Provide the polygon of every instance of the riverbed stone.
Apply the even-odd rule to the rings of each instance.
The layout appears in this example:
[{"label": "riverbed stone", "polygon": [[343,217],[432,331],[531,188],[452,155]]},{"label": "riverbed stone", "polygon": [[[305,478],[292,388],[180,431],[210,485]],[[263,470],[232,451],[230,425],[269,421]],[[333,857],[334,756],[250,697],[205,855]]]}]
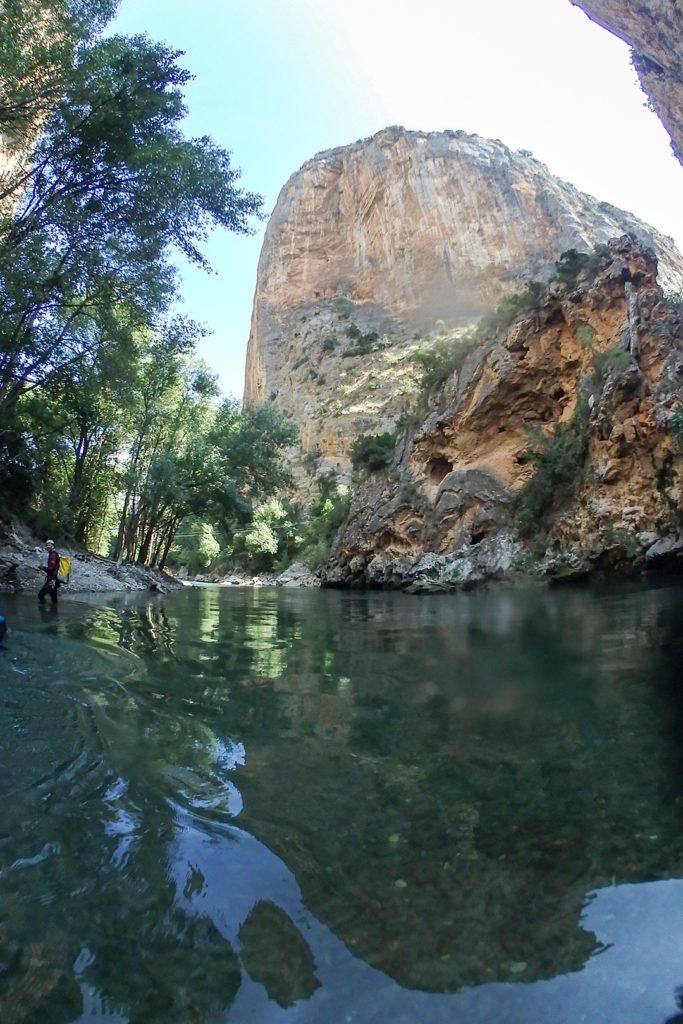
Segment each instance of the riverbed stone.
[{"label": "riverbed stone", "polygon": [[311,570],[308,566],[303,563],[293,563],[275,579],[276,585],[290,588],[303,587],[320,587],[320,580]]}]

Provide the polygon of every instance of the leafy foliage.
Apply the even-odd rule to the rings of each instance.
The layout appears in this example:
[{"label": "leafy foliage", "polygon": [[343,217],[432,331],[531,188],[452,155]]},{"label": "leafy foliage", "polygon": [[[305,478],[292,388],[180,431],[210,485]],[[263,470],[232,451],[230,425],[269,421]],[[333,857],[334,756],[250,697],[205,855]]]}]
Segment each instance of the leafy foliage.
[{"label": "leafy foliage", "polygon": [[209,441],[212,447],[213,481],[211,492],[211,505],[217,521],[225,525],[233,520],[244,521],[249,516],[252,506],[262,502],[273,493],[291,486],[292,479],[284,458],[285,451],[297,440],[297,427],[271,406],[266,405],[241,411],[234,400],[226,400],[222,404],[209,434]]},{"label": "leafy foliage", "polygon": [[493,336],[506,330],[519,317],[530,314],[539,308],[540,301],[545,289],[545,285],[537,281],[531,281],[525,290],[506,297],[497,306],[493,312],[482,318],[478,325],[476,335],[479,340]]},{"label": "leafy foliage", "polygon": [[342,319],[348,319],[355,308],[352,301],[344,297],[339,297],[335,303],[335,309],[338,315]]},{"label": "leafy foliage", "polygon": [[445,338],[437,340],[434,344],[424,344],[418,347],[411,357],[421,370],[422,378],[421,383],[423,392],[430,394],[443,384],[455,371],[461,367],[466,357],[478,345],[478,338],[476,332],[469,332],[456,338]]},{"label": "leafy foliage", "polygon": [[347,327],[345,332],[348,337],[353,341],[353,345],[343,352],[343,358],[356,356],[365,355],[373,351],[377,348],[379,341],[379,334],[375,331],[363,333],[354,322]]},{"label": "leafy foliage", "polygon": [[580,346],[585,349],[592,349],[594,345],[596,337],[596,330],[589,324],[582,323],[577,326],[576,332],[578,341]]},{"label": "leafy foliage", "polygon": [[228,154],[209,139],[185,140],[178,126],[185,112],[182,90],[191,76],[176,64],[179,53],[140,37],[129,39],[114,37],[78,50],[74,67],[65,76],[64,93],[48,118],[23,185],[23,200],[15,215],[0,222],[0,416],[25,393],[93,354],[112,330],[116,311],[125,305],[134,327],[153,321],[167,309],[176,287],[168,253],[176,247],[192,262],[207,266],[199,247],[214,224],[241,233],[248,231],[248,218],[260,210],[260,198],[237,189]]},{"label": "leafy foliage", "polygon": [[5,0],[0,13],[0,127],[5,147],[14,150],[0,183],[0,511],[27,515],[30,525],[123,558],[163,566],[182,522],[187,524],[192,565],[205,565],[216,556],[217,529],[224,543],[289,480],[282,456],[296,430],[269,408],[241,412],[231,399],[219,404],[215,378],[193,355],[202,329],[185,318],[168,315],[177,292],[172,252],[207,270],[202,246],[214,226],[248,234],[251,218],[260,214],[261,198],[239,188],[229,154],[209,138],[188,139],[181,131],[185,110],[184,91],[191,77],[179,64],[180,53],[143,36],[98,38],[117,0]]},{"label": "leafy foliage", "polygon": [[601,263],[609,254],[608,246],[599,243],[591,252],[583,252],[572,249],[563,252],[556,263],[554,275],[557,280],[568,287],[574,287],[580,279],[595,274]]},{"label": "leafy foliage", "polygon": [[190,575],[198,575],[206,572],[218,556],[221,549],[212,525],[203,521],[190,519],[183,526],[170,550],[168,562],[169,567],[180,568],[186,568]]},{"label": "leafy foliage", "polygon": [[683,293],[669,291],[664,294],[663,301],[666,305],[670,307],[673,312],[683,317]]},{"label": "leafy foliage", "polygon": [[[92,38],[112,16],[117,5],[116,0],[52,0],[48,5],[42,0],[4,0],[0,14],[0,126],[5,136],[3,143],[20,151],[30,146],[36,126],[53,108],[63,91],[65,79],[79,44]],[[3,198],[20,186],[18,180],[5,177],[3,184]]]},{"label": "leafy foliage", "polygon": [[270,571],[276,568],[284,567],[293,559],[296,548],[301,539],[298,535],[298,514],[289,504],[278,497],[271,497],[255,508],[249,526],[236,534],[234,541],[233,554],[237,561],[253,571]]},{"label": "leafy foliage", "polygon": [[593,355],[593,363],[596,379],[600,382],[604,381],[610,372],[622,370],[633,363],[633,359],[629,352],[621,349],[609,348]]},{"label": "leafy foliage", "polygon": [[353,443],[350,453],[351,462],[354,469],[364,469],[370,472],[375,472],[388,466],[393,456],[396,442],[395,433],[386,432],[381,434],[371,435],[360,435]]},{"label": "leafy foliage", "polygon": [[680,406],[673,414],[669,422],[670,431],[679,445],[683,445],[683,406]]},{"label": "leafy foliage", "polygon": [[322,474],[318,479],[319,498],[310,508],[301,546],[296,555],[313,570],[325,565],[329,557],[331,545],[337,532],[348,516],[350,504],[350,493],[348,487],[339,484],[335,473]]},{"label": "leafy foliage", "polygon": [[589,409],[587,402],[580,398],[572,418],[568,424],[558,424],[550,434],[537,436],[523,455],[534,467],[534,474],[518,497],[515,510],[517,525],[522,536],[531,536],[541,528],[546,514],[556,501],[571,494],[581,472],[587,450]]}]

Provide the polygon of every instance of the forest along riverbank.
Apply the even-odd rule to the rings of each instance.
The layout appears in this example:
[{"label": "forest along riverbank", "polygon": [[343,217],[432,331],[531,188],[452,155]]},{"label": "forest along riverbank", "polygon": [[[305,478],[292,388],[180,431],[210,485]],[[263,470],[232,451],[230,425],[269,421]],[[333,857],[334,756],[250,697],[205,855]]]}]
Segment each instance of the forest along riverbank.
[{"label": "forest along riverbank", "polygon": [[[289,587],[320,587],[320,582],[305,565],[295,564],[278,575],[249,576],[235,573],[219,578],[181,578],[157,569],[150,569],[138,564],[117,561],[93,554],[58,545],[61,554],[67,555],[73,560],[67,593],[87,593],[177,589],[195,582],[232,586],[250,586],[273,585]],[[0,534],[0,593],[9,594],[38,591],[44,580],[44,573],[37,567],[45,562],[44,543],[19,526],[13,525]]]}]

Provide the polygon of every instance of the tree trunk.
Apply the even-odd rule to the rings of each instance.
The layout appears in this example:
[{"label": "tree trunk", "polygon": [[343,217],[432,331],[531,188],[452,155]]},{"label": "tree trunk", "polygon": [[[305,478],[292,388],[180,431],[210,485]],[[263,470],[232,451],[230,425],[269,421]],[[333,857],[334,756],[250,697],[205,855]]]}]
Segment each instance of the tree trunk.
[{"label": "tree trunk", "polygon": [[158,568],[163,571],[167,558],[179,525],[178,521],[174,520],[168,532],[161,557],[158,564]]},{"label": "tree trunk", "polygon": [[145,533],[139,550],[138,561],[145,565],[148,563],[149,553],[154,534],[155,526],[151,521]]}]

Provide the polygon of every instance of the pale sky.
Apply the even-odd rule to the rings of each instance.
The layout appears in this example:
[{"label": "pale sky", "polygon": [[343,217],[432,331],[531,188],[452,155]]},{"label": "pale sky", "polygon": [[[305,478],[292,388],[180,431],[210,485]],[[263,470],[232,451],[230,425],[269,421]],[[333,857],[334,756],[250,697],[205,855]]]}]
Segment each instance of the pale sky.
[{"label": "pale sky", "polygon": [[[185,127],[189,135],[210,135],[233,154],[233,165],[241,169],[243,188],[263,194],[269,214],[287,178],[318,151],[351,143],[394,123],[412,130],[460,130],[500,140],[512,149],[529,149],[556,175],[598,198],[632,212],[683,246],[683,170],[673,156],[667,134],[648,108],[629,60],[629,49],[565,0],[412,0],[136,0],[123,0],[114,30],[130,34],[143,32],[186,52],[180,63],[197,77],[186,92],[190,111]],[[218,375],[224,392],[241,397],[257,264],[265,225],[256,224],[257,234],[249,239],[217,231],[206,250],[217,274],[211,277],[191,268],[183,272],[184,311],[214,331],[199,351]]]}]

